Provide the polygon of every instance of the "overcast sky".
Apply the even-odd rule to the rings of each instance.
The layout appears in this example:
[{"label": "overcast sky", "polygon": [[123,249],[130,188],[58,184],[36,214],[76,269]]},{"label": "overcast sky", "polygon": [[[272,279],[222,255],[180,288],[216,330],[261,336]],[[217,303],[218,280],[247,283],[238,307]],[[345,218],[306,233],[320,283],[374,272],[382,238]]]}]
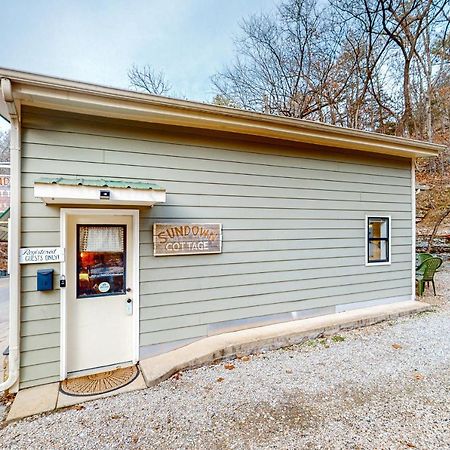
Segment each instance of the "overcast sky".
[{"label": "overcast sky", "polygon": [[239,33],[239,23],[244,18],[258,12],[271,13],[278,0],[15,0],[2,3],[2,27],[0,51],[0,67],[5,67],[124,88],[129,88],[127,72],[132,63],[139,65],[149,64],[158,70],[162,70],[173,87],[172,94],[202,101],[210,101],[213,95],[210,76],[221,69],[233,57],[233,37]]}]

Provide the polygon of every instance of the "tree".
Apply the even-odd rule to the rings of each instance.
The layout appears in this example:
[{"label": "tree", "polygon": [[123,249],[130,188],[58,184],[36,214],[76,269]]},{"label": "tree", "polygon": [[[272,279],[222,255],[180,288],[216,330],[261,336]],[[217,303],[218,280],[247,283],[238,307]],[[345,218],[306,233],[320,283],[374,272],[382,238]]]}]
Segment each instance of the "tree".
[{"label": "tree", "polygon": [[150,94],[163,95],[167,94],[172,88],[161,71],[159,72],[155,71],[150,65],[146,65],[140,68],[135,65],[134,64],[128,72],[128,77],[132,88],[133,88],[139,91],[145,92]]},{"label": "tree", "polygon": [[[442,18],[448,5],[447,0],[380,0],[382,27],[388,38],[398,49],[403,62],[402,73],[403,108],[399,123],[399,134],[416,137],[417,133],[413,116],[412,79],[415,62],[418,70],[422,69],[427,80],[427,92],[430,97],[432,71],[430,45],[430,34],[432,25]],[[422,55],[418,54],[421,41],[423,42]],[[431,133],[431,123],[428,133]]]},{"label": "tree", "polygon": [[243,22],[242,27],[243,34],[236,42],[236,57],[234,62],[211,79],[219,95],[238,107],[272,114],[334,122],[338,119],[335,106],[349,78],[349,74],[335,66],[341,48],[335,35],[340,33],[315,0],[291,0],[280,5],[275,16],[261,15],[251,17]]},{"label": "tree", "polygon": [[[434,85],[439,78],[437,68],[445,59],[445,52],[432,50],[448,36],[448,12],[450,3],[446,0],[329,0],[329,4],[316,0],[283,0],[274,16],[260,15],[243,20],[242,33],[235,43],[236,56],[233,62],[211,78],[218,94],[238,107],[274,114],[317,120],[345,126],[413,137],[432,136],[432,101]],[[416,114],[423,110],[427,116],[425,121]]]},{"label": "tree", "polygon": [[8,162],[10,161],[10,157],[9,136],[9,132],[0,132],[0,161],[3,162]]},{"label": "tree", "polygon": [[[431,103],[433,84],[439,77],[434,67],[442,61],[442,53],[433,57],[432,46],[444,39],[448,31],[448,21],[446,17],[449,6],[447,0],[331,0],[331,6],[340,16],[347,28],[359,30],[359,34],[365,42],[368,57],[364,61],[364,86],[368,88],[379,107],[383,109],[396,124],[395,134],[422,139],[425,135],[430,141],[432,134]],[[385,88],[380,92],[374,88],[373,80],[376,74],[383,74]],[[425,112],[426,117],[417,118],[417,112]],[[392,95],[386,96],[387,87]],[[384,98],[379,97],[384,93]]]},{"label": "tree", "polygon": [[216,94],[213,98],[211,102],[213,105],[220,106],[231,107],[235,108],[238,107],[234,104],[232,100],[220,94]]}]

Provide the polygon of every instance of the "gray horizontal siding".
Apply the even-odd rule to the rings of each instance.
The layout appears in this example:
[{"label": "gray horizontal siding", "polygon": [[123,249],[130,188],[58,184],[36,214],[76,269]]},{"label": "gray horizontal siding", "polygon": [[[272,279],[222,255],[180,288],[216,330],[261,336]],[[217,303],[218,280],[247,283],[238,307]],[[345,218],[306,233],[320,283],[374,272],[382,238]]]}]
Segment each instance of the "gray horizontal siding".
[{"label": "gray horizontal siding", "polygon": [[[224,299],[216,299],[198,300],[194,302],[186,301],[182,303],[165,303],[161,305],[154,305],[150,308],[143,308],[141,318],[143,325],[142,331],[150,331],[164,320],[167,324],[166,329],[177,328],[176,323],[186,323],[190,321],[197,321],[205,324],[222,321],[222,313],[234,310],[237,314],[245,308],[269,307],[274,304],[274,308],[284,308],[278,312],[292,311],[289,307],[285,311],[286,303],[311,300],[311,308],[329,306],[333,306],[342,302],[342,298],[336,296],[340,295],[353,294],[370,293],[374,294],[379,291],[379,279],[373,282],[355,283],[345,282],[338,289],[334,286],[327,287],[326,283],[319,286],[319,281],[312,283],[310,288],[302,290],[297,286],[290,290],[259,293],[247,288],[247,296],[242,289],[238,297],[228,297]],[[389,277],[383,280],[383,287],[386,291],[393,286],[398,287],[397,278]],[[218,316],[214,321],[208,316]],[[303,309],[308,309],[305,304]],[[403,293],[404,288],[400,287]]]},{"label": "gray horizontal siding", "polygon": [[[43,206],[33,193],[34,179],[44,176],[70,176],[149,180],[165,187],[168,193],[166,204],[149,209],[141,208],[140,233],[141,345],[145,346],[205,336],[211,324],[352,302],[411,295],[411,186],[409,161],[368,155],[338,153],[328,150],[248,143],[165,132],[103,121],[82,120],[75,116],[57,117],[49,112],[43,120],[32,110],[24,110],[22,178],[22,246],[59,246],[59,206]],[[56,379],[59,372],[59,295],[57,290],[45,297],[35,292],[35,267],[24,265],[22,276],[22,385],[26,386]],[[223,226],[223,254],[214,255],[154,258],[151,227],[155,221],[220,222]],[[392,216],[392,245],[393,265],[367,268],[364,264],[364,219],[366,214],[388,214]]]},{"label": "gray horizontal siding", "polygon": [[[150,307],[171,304],[193,303],[203,301],[221,300],[225,299],[231,303],[242,297],[252,297],[253,301],[258,302],[263,302],[262,295],[271,294],[279,295],[282,302],[287,292],[294,292],[303,291],[307,299],[314,289],[320,289],[328,287],[335,288],[346,286],[359,287],[362,293],[369,290],[368,284],[372,282],[371,289],[378,290],[385,286],[386,280],[394,280],[407,281],[410,286],[411,283],[406,270],[400,272],[388,272],[385,274],[370,273],[365,275],[356,275],[339,278],[324,277],[307,279],[307,286],[304,279],[297,279],[245,285],[225,286],[220,289],[214,288],[205,288],[194,290],[169,291],[162,293],[141,293],[141,309],[145,310],[146,307]],[[304,309],[301,304],[298,309]]]},{"label": "gray horizontal siding", "polygon": [[25,388],[48,383],[54,382],[59,380],[59,362],[50,362],[48,363],[38,364],[30,366],[22,367],[20,377],[20,388]]},{"label": "gray horizontal siding", "polygon": [[[148,133],[145,129],[103,126],[98,121],[92,126],[85,122],[72,121],[69,125],[70,132],[63,131],[65,124],[60,122],[57,126],[58,130],[51,126],[44,130],[42,122],[33,127],[30,123],[23,131],[23,146],[30,144],[43,145],[37,154],[38,158],[42,153],[46,159],[55,159],[54,154],[48,151],[49,146],[57,146],[67,150],[66,158],[78,161],[93,161],[97,153],[97,162],[104,162],[103,151],[114,151],[123,152],[123,138],[131,144],[126,152],[131,155],[157,156],[161,158],[191,158],[197,161],[209,161],[209,171],[219,161],[234,163],[270,166],[313,168],[332,171],[353,172],[353,167],[358,167],[362,173],[376,173],[372,166],[380,167],[381,156],[353,155],[350,159],[343,154],[335,153],[324,161],[322,155],[322,149],[309,150],[303,149],[301,161],[292,159],[292,149],[272,143],[270,147],[246,143],[246,153],[242,154],[242,142],[225,141],[223,145],[217,139],[212,147],[202,137],[197,137],[197,141],[190,136],[173,133],[159,136],[157,132]],[[408,178],[403,171],[404,163],[398,160],[390,160],[388,165],[384,165],[386,174],[396,174]],[[73,153],[72,149],[81,149],[81,153]],[[189,150],[186,151],[185,143],[189,143]],[[73,134],[77,135],[75,140],[71,138]],[[219,166],[219,171],[224,170]]]},{"label": "gray horizontal siding", "polygon": [[[321,258],[317,253],[317,249],[293,250],[273,250],[269,252],[256,250],[249,252],[228,252],[222,256],[218,263],[216,255],[205,255],[200,258],[193,258],[189,256],[180,256],[176,258],[161,258],[161,262],[153,269],[153,256],[146,256],[142,255],[142,245],[140,262],[141,274],[145,271],[147,274],[152,273],[162,274],[162,278],[171,272],[164,269],[177,268],[177,274],[176,278],[182,278],[186,270],[188,270],[192,267],[202,266],[207,274],[209,270],[218,270],[218,268],[223,268],[223,270],[233,270],[232,267],[236,265],[245,265],[255,263],[289,261],[302,261],[315,260],[330,261],[336,258],[352,258],[355,265],[364,264],[364,255],[361,255],[361,251],[359,247],[349,248],[329,248]],[[407,245],[393,248],[393,255],[396,261],[410,260],[411,248]],[[144,270],[152,267],[152,271]],[[146,248],[151,247],[147,244]],[[178,270],[182,267],[183,271]]]},{"label": "gray horizontal siding", "polygon": [[[227,321],[232,317],[237,318],[255,317],[256,313],[260,316],[271,315],[278,313],[297,311],[300,302],[303,309],[308,309],[328,306],[337,303],[348,303],[360,301],[363,294],[366,301],[383,298],[408,295],[411,291],[410,284],[405,283],[405,286],[394,287],[388,286],[384,289],[379,289],[379,282],[377,291],[356,290],[352,285],[350,289],[347,286],[330,288],[329,297],[316,297],[313,291],[303,294],[297,290],[294,295],[278,293],[270,298],[267,305],[259,305],[255,308],[241,308],[237,316],[235,310],[230,310],[229,315],[227,312]],[[164,342],[172,342],[174,334],[183,335],[190,338],[199,337],[206,335],[208,330],[208,324],[196,325],[190,325],[191,320],[189,316],[185,316],[177,328],[146,332],[142,328],[140,342],[142,346],[153,345],[155,341]],[[198,315],[195,320],[201,323],[204,319],[204,315]],[[167,320],[167,326],[170,327],[170,320]],[[149,326],[150,330],[152,326],[151,320]],[[222,320],[224,315],[220,315]],[[293,297],[292,301],[288,300]]]},{"label": "gray horizontal siding", "polygon": [[21,351],[26,352],[36,350],[40,350],[50,348],[59,348],[60,342],[60,337],[59,333],[51,333],[49,334],[44,334],[36,336],[26,336],[22,338],[21,345]]},{"label": "gray horizontal siding", "polygon": [[[27,173],[34,173],[38,167],[38,174],[44,166],[41,162],[45,161],[45,173],[68,175],[76,173],[91,177],[148,178],[157,179],[164,181],[185,180],[185,182],[198,183],[199,178],[204,183],[214,183],[217,179],[217,172],[198,169],[181,169],[171,168],[134,166],[126,164],[125,160],[120,163],[101,164],[97,163],[73,161],[62,166],[60,160],[46,160],[35,158],[28,158],[23,163],[22,170]],[[221,184],[228,184],[244,186],[284,187],[291,188],[297,186],[300,180],[305,183],[305,188],[312,188],[319,186],[332,188],[333,183],[340,183],[339,186],[344,187],[343,182],[354,184],[359,183],[365,185],[391,186],[408,187],[408,179],[392,176],[384,176],[380,170],[380,175],[370,175],[354,173],[327,172],[322,173],[318,170],[298,169],[296,176],[283,176],[284,167],[260,174],[234,173],[232,171],[220,173]],[[260,167],[255,165],[255,169]]]},{"label": "gray horizontal siding", "polygon": [[[301,285],[305,280],[315,280],[326,279],[349,278],[352,283],[357,283],[360,276],[365,281],[370,277],[375,277],[377,281],[391,275],[395,275],[402,270],[410,271],[410,264],[408,262],[395,264],[394,271],[391,265],[387,270],[378,271],[374,270],[369,274],[364,266],[358,267],[351,265],[340,267],[316,267],[299,269],[295,268],[284,270],[278,270],[270,272],[262,270],[256,273],[249,273],[246,271],[240,274],[204,277],[198,276],[194,278],[162,281],[153,281],[149,282],[141,281],[140,291],[142,295],[149,294],[155,295],[176,292],[182,292],[193,291],[197,292],[201,290],[216,289],[224,292],[223,288],[249,286],[255,285],[263,287],[266,283],[270,285],[274,284],[283,288],[283,283],[287,283],[293,281],[298,281]],[[308,289],[310,286],[309,281],[308,282]],[[379,273],[383,273],[381,277]]]},{"label": "gray horizontal siding", "polygon": [[[358,172],[358,181],[365,181],[373,183],[373,179],[382,176],[376,169],[367,165],[345,163],[334,161],[322,161],[303,159],[301,163],[284,164],[277,157],[263,156],[259,158],[268,162],[258,162],[258,157],[247,155],[247,159],[236,162],[229,159],[214,159],[202,157],[194,152],[187,155],[174,154],[170,155],[170,147],[166,154],[152,152],[152,145],[146,145],[147,149],[140,152],[129,151],[126,156],[122,153],[122,149],[106,150],[90,149],[82,147],[72,147],[28,142],[23,145],[30,158],[44,159],[53,161],[59,158],[76,163],[83,162],[95,163],[99,165],[104,165],[126,164],[132,167],[151,166],[161,169],[177,169],[210,172],[241,174],[255,176],[253,168],[257,165],[259,175],[271,175],[281,170],[284,178],[319,175],[321,179],[335,179],[336,174],[348,175],[351,179],[354,173]],[[400,169],[386,168],[385,173],[386,177],[401,178],[408,178]],[[168,146],[157,144],[160,149]],[[157,164],[153,163],[157,157]],[[33,139],[32,133],[29,139]]]},{"label": "gray horizontal siding", "polygon": [[[247,274],[254,274],[280,272],[300,271],[306,275],[306,270],[325,270],[329,268],[354,267],[357,263],[364,267],[364,256],[357,255],[350,258],[346,256],[319,258],[316,257],[308,259],[299,258],[287,259],[283,258],[278,260],[266,261],[261,260],[256,262],[243,262],[232,264],[213,264],[209,266],[183,266],[182,272],[179,267],[166,267],[149,270],[142,268],[140,272],[140,280],[142,283],[147,282],[154,282],[184,280],[193,280],[197,278],[214,277],[226,277]],[[395,258],[396,262],[396,269],[403,267],[410,268],[410,254],[400,254]]]},{"label": "gray horizontal siding", "polygon": [[[229,301],[223,302],[221,310],[208,311],[207,307],[200,312],[198,308],[194,308],[191,314],[191,305],[178,306],[179,310],[178,314],[167,317],[149,319],[146,314],[141,321],[141,332],[143,333],[173,329],[190,326],[214,323],[223,321],[225,315],[227,320],[234,320],[286,312],[295,311],[297,303],[302,297],[297,295],[296,300],[290,302],[284,298],[282,302],[261,303],[260,301],[255,305],[240,301],[238,305]],[[365,283],[367,290],[362,285],[358,291],[358,285],[342,285],[345,294],[362,293],[370,292],[372,288],[379,289],[379,281],[372,283]],[[322,297],[316,297],[314,302],[309,303],[310,308],[329,306],[336,304],[336,298]],[[398,283],[394,283],[398,280],[388,280],[383,282],[383,287],[386,292],[391,289],[397,289]],[[303,300],[312,300],[307,292]],[[333,296],[340,295],[335,290]],[[305,303],[302,309],[307,309]],[[296,289],[298,294],[299,288]],[[214,304],[213,308],[217,308]],[[150,317],[154,317],[151,313]]]}]

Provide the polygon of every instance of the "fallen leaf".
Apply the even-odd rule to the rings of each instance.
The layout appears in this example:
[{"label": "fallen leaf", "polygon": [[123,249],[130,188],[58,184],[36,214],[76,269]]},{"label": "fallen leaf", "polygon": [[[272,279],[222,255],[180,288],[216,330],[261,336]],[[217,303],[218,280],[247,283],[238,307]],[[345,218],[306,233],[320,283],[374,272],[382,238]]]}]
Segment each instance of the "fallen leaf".
[{"label": "fallen leaf", "polygon": [[74,405],[70,407],[69,408],[69,409],[76,410],[83,410],[85,407],[82,405]]},{"label": "fallen leaf", "polygon": [[413,444],[409,442],[405,441],[401,441],[403,440],[399,441],[400,443],[405,445],[410,448],[415,448],[417,447]]},{"label": "fallen leaf", "polygon": [[216,381],[219,382],[225,381],[224,380],[224,378],[222,377],[218,377]]},{"label": "fallen leaf", "polygon": [[250,359],[250,356],[242,356],[241,361],[248,362],[246,361],[250,361],[251,357]]},{"label": "fallen leaf", "polygon": [[176,372],[172,377],[172,379],[176,380],[180,380],[180,379],[182,375],[182,373],[180,372]]},{"label": "fallen leaf", "polygon": [[111,419],[117,419],[121,418],[121,416],[116,414],[115,414],[111,416]]},{"label": "fallen leaf", "polygon": [[225,369],[229,370],[233,370],[235,368],[234,364],[230,363],[226,363],[224,366]]},{"label": "fallen leaf", "polygon": [[400,349],[403,347],[399,344],[397,343],[393,343],[395,344],[392,344],[392,348],[396,349]]}]

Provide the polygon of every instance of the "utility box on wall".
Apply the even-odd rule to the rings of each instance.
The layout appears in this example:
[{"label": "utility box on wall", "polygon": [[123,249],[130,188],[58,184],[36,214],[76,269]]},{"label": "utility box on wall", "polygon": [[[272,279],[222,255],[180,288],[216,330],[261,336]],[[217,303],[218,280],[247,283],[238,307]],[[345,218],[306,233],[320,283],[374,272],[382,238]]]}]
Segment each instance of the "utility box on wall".
[{"label": "utility box on wall", "polygon": [[38,291],[42,291],[53,290],[53,276],[54,270],[52,269],[42,269],[37,271],[37,289]]}]

